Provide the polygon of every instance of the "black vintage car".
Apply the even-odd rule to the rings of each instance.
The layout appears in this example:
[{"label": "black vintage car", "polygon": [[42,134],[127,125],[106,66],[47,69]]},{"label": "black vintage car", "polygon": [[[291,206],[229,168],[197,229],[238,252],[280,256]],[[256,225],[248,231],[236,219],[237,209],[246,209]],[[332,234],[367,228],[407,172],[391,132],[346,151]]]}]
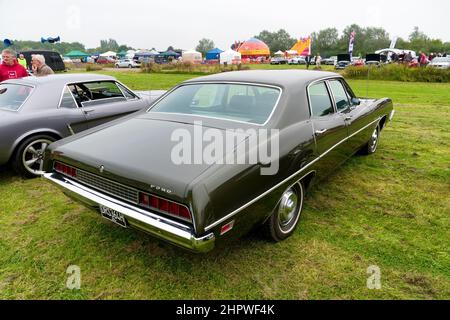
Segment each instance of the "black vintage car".
[{"label": "black vintage car", "polygon": [[351,59],[350,54],[339,54],[337,57],[337,62],[335,66],[335,69],[338,70],[344,69],[351,64]]},{"label": "black vintage car", "polygon": [[[358,99],[342,77],[335,73],[312,71],[280,70],[276,71],[247,71],[226,73],[189,80],[177,86],[158,100],[146,111],[129,118],[58,141],[47,148],[45,159],[45,178],[57,185],[68,195],[92,208],[106,218],[124,227],[133,227],[182,247],[198,252],[206,252],[214,248],[215,242],[239,236],[257,226],[263,225],[263,231],[275,241],[284,240],[294,232],[300,219],[306,190],[359,150],[369,155],[377,150],[380,133],[394,115],[393,105],[390,99]],[[229,132],[244,131],[237,135],[231,134],[233,142],[224,154],[211,163],[194,159],[210,146],[202,146],[187,157],[195,161],[183,163],[174,160],[174,155],[180,155],[173,137],[179,135],[196,136],[202,129],[215,130],[216,139]],[[227,160],[241,156],[250,158],[255,150],[245,147],[253,141],[260,148],[270,145],[275,156],[268,160],[235,162]],[[257,141],[256,134],[269,130],[275,134]],[[189,151],[190,142],[186,140]]]}]

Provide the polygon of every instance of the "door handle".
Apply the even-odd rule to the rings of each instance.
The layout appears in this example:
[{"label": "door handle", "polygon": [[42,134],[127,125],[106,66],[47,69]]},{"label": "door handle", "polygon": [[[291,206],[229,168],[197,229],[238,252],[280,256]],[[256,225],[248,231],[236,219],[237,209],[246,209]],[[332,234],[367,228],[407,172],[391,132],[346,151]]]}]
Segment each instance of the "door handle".
[{"label": "door handle", "polygon": [[321,135],[328,131],[327,129],[322,129],[324,130],[316,130],[315,133],[317,135]]},{"label": "door handle", "polygon": [[87,114],[91,113],[95,111],[95,109],[85,109],[82,111],[86,114]]}]

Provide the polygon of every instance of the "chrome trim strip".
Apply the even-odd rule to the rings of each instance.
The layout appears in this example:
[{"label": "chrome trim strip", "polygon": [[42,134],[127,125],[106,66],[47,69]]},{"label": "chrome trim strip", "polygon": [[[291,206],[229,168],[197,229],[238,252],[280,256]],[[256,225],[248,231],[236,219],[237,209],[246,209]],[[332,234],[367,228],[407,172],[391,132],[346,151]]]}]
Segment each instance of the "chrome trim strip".
[{"label": "chrome trim strip", "polygon": [[92,207],[105,206],[123,214],[127,219],[130,225],[135,228],[142,230],[152,235],[184,248],[198,252],[208,252],[214,248],[215,236],[211,233],[199,238],[196,237],[191,228],[183,225],[176,225],[173,221],[118,200],[97,192],[65,177],[55,173],[46,173],[43,176],[61,189],[70,196],[74,197],[79,201],[84,203]]},{"label": "chrome trim strip", "polygon": [[67,127],[71,135],[75,135],[75,133],[70,124],[67,124]]},{"label": "chrome trim strip", "polygon": [[[219,220],[210,225],[204,228],[206,232],[213,228],[234,216],[241,211],[245,209],[259,200],[294,177],[311,166],[330,152],[335,148],[354,136],[369,127],[375,123],[381,121],[381,116],[375,120],[346,138],[342,140],[338,143],[333,146],[325,152],[296,172],[290,176],[273,187],[249,202]],[[303,179],[306,175],[299,179],[299,180]]]},{"label": "chrome trim strip", "polygon": [[276,89],[280,91],[278,98],[271,112],[266,121],[262,124],[251,123],[249,122],[230,119],[214,117],[191,114],[163,112],[154,112],[154,114],[175,114],[179,115],[200,117],[207,118],[215,119],[225,121],[230,121],[238,123],[243,123],[249,125],[253,125],[263,127],[269,123],[278,106],[284,91],[282,87],[260,83],[245,82],[233,81],[195,81],[187,83],[183,83],[173,88],[160,97],[148,108],[146,112],[150,113],[152,108],[153,108],[168,95],[177,89],[183,86],[203,84],[229,84],[246,85],[260,87],[266,87]]}]

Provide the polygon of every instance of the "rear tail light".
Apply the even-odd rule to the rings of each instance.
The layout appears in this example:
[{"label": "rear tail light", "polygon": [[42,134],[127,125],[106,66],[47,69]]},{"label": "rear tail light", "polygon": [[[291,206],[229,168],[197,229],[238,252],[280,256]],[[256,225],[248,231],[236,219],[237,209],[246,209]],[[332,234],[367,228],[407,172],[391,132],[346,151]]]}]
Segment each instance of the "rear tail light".
[{"label": "rear tail light", "polygon": [[64,174],[64,175],[76,178],[77,176],[77,170],[74,168],[66,165],[59,162],[55,162],[54,166],[54,170],[59,173]]},{"label": "rear tail light", "polygon": [[164,199],[146,193],[140,192],[139,195],[139,204],[144,207],[151,209],[156,209],[162,212],[170,215],[187,221],[192,222],[192,218],[191,214],[189,210],[186,206]]}]

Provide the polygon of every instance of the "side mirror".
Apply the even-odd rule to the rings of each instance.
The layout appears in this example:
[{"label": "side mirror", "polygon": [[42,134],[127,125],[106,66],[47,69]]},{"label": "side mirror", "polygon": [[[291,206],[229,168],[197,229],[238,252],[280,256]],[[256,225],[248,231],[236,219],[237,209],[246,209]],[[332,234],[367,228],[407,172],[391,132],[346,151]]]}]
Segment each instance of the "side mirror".
[{"label": "side mirror", "polygon": [[353,106],[359,106],[361,103],[360,99],[356,98],[352,98],[351,102]]}]

